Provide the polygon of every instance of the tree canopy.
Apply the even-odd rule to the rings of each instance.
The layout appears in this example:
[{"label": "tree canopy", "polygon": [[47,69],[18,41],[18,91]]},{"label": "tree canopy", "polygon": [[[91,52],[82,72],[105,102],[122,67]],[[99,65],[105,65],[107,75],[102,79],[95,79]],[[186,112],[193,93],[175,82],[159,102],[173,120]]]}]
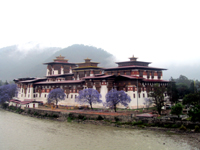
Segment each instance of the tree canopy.
[{"label": "tree canopy", "polygon": [[102,103],[102,100],[100,100],[101,96],[101,94],[96,90],[92,88],[87,88],[89,89],[86,89],[79,91],[79,96],[75,99],[75,103],[76,102],[82,105],[83,104],[89,104],[91,108],[92,109],[93,109],[92,105],[98,103]]},{"label": "tree canopy", "polygon": [[176,104],[173,106],[172,106],[171,110],[171,114],[174,114],[178,116],[178,119],[181,114],[182,114],[183,108],[182,104],[178,103]]},{"label": "tree canopy", "polygon": [[10,100],[17,95],[18,91],[17,85],[15,84],[8,84],[0,86],[0,103],[3,103]]},{"label": "tree canopy", "polygon": [[194,105],[195,106],[196,105],[200,105],[200,92],[196,93],[192,93],[185,95],[185,97],[183,99],[183,104]]},{"label": "tree canopy", "polygon": [[47,99],[48,103],[53,103],[51,102],[56,103],[56,107],[58,103],[58,102],[62,100],[65,100],[66,95],[65,94],[63,89],[57,88],[52,90],[51,90],[49,94],[48,93],[48,98]]},{"label": "tree canopy", "polygon": [[164,105],[164,93],[166,92],[166,88],[165,87],[161,87],[157,84],[154,84],[156,85],[153,85],[153,92],[152,90],[149,94],[149,97],[151,97],[153,102],[156,106],[158,112],[161,116],[161,109]]},{"label": "tree canopy", "polygon": [[128,106],[128,102],[129,104],[131,100],[130,96],[127,95],[123,90],[119,91],[118,91],[114,89],[110,90],[106,95],[106,103],[104,103],[104,106],[113,108],[115,111],[116,113],[116,107],[118,103],[119,105],[119,103],[126,107]]},{"label": "tree canopy", "polygon": [[172,79],[174,78],[171,78],[169,84],[168,82],[167,90],[167,94],[169,97],[169,101],[170,99],[171,103],[177,103],[178,101],[178,96],[179,98],[178,93],[178,92],[176,84],[174,80]]}]

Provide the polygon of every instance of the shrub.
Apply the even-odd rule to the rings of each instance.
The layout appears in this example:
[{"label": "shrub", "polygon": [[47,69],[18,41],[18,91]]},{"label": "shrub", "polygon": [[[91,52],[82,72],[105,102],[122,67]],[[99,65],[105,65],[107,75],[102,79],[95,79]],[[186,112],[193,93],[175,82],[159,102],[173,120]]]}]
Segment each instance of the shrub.
[{"label": "shrub", "polygon": [[196,125],[195,128],[194,132],[195,131],[196,132],[200,132],[200,129],[198,125]]},{"label": "shrub", "polygon": [[69,113],[68,117],[73,118],[73,114]]},{"label": "shrub", "polygon": [[7,103],[3,103],[2,106],[3,109],[5,109],[10,105]]},{"label": "shrub", "polygon": [[172,126],[169,124],[165,124],[164,127],[166,128],[170,128]]},{"label": "shrub", "polygon": [[17,110],[17,107],[13,106],[9,106],[8,109],[11,110]]},{"label": "shrub", "polygon": [[182,126],[178,129],[185,131],[186,131],[186,127],[184,125],[180,125]]},{"label": "shrub", "polygon": [[53,118],[57,118],[60,117],[56,114],[53,114],[52,116]]},{"label": "shrub", "polygon": [[145,126],[143,125],[138,125],[138,127],[145,128]]},{"label": "shrub", "polygon": [[175,128],[179,128],[180,126],[176,124],[174,124],[170,127]]},{"label": "shrub", "polygon": [[79,114],[78,117],[78,119],[82,119],[81,120],[85,117],[84,116]]},{"label": "shrub", "polygon": [[198,105],[194,106],[194,107],[190,109],[189,113],[188,114],[190,118],[191,116],[191,121],[196,122],[196,121],[200,121],[200,105]]},{"label": "shrub", "polygon": [[72,122],[70,121],[74,120],[70,117],[68,117],[67,120],[68,122]]},{"label": "shrub", "polygon": [[120,118],[116,117],[114,118],[117,123],[119,120],[119,119]]},{"label": "shrub", "polygon": [[97,120],[104,120],[104,119],[100,114],[97,118]]},{"label": "shrub", "polygon": [[135,125],[142,125],[144,123],[140,120],[138,122],[134,122],[132,123],[133,127]]},{"label": "shrub", "polygon": [[20,109],[22,108],[17,108],[16,112],[19,113],[21,113],[25,110]]},{"label": "shrub", "polygon": [[38,112],[33,112],[35,113],[32,115],[37,116],[40,114]]},{"label": "shrub", "polygon": [[178,116],[179,119],[179,117],[182,113],[183,108],[182,104],[178,103],[176,104],[174,105],[176,106],[172,106],[171,110],[171,114],[174,114]]},{"label": "shrub", "polygon": [[73,119],[73,114],[69,113],[67,120],[69,122],[71,122],[74,118]]},{"label": "shrub", "polygon": [[29,109],[27,113],[30,114],[31,114],[31,110]]},{"label": "shrub", "polygon": [[46,113],[42,116],[47,117],[48,117],[48,114]]},{"label": "shrub", "polygon": [[84,118],[82,119],[83,121],[87,119],[84,115]]}]

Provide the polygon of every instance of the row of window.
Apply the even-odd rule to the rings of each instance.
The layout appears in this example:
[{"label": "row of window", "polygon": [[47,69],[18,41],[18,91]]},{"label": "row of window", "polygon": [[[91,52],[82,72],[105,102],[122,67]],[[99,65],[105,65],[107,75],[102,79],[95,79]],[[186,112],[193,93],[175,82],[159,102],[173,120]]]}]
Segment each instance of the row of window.
[{"label": "row of window", "polygon": [[[34,94],[33,96],[34,98],[39,97],[41,97],[41,94]],[[76,95],[71,95],[71,98],[74,98],[72,97],[76,98],[78,96]],[[44,94],[44,98],[48,97],[47,96],[47,94]],[[69,94],[68,95],[67,93],[66,98],[69,98]],[[22,95],[23,97],[23,94]]]}]

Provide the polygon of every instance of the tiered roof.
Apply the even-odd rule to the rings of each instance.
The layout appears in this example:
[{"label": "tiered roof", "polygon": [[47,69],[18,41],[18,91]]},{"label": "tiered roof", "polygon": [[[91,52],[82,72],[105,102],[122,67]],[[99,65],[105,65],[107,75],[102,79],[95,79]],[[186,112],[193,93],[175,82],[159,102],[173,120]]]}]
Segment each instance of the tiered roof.
[{"label": "tiered roof", "polygon": [[70,63],[69,64],[68,59],[63,59],[66,57],[59,55],[61,56],[57,56],[56,59],[55,58],[53,62],[44,63],[42,63],[46,65],[51,64],[65,64],[66,65],[67,64],[72,65],[76,65],[76,63]]},{"label": "tiered roof", "polygon": [[79,66],[78,67],[73,69],[73,70],[77,70],[90,69],[103,69],[100,67],[98,67],[98,64],[100,63],[96,62],[91,62],[91,59],[87,58],[88,59],[83,59],[86,61],[82,63],[75,63]]},{"label": "tiered roof", "polygon": [[138,69],[153,70],[168,70],[163,68],[149,67],[148,65],[152,62],[137,61],[138,58],[133,56],[130,58],[129,57],[130,61],[116,62],[117,65],[118,63],[118,67],[106,68],[103,69],[106,71],[114,70],[118,70],[133,69]]}]

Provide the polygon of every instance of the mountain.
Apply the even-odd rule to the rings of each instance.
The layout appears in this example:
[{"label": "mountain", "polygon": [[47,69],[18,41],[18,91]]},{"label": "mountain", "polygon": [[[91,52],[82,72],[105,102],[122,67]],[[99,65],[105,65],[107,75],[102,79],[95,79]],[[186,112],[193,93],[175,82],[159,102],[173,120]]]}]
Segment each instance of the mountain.
[{"label": "mountain", "polygon": [[102,49],[91,46],[81,45],[76,44],[63,49],[56,47],[43,47],[38,44],[33,46],[32,47],[32,43],[29,44],[24,46],[18,46],[16,45],[3,48],[0,49],[0,80],[4,81],[6,80],[11,81],[15,78],[26,77],[44,77],[46,74],[46,65],[42,64],[46,62],[52,62],[55,57],[60,55],[65,56],[65,59],[68,59],[70,63],[71,62],[77,63],[82,62],[84,62],[84,59],[89,58],[93,60],[91,61],[100,62],[99,66],[104,67],[112,67],[117,65],[113,62],[115,62],[115,58],[113,55]]},{"label": "mountain", "polygon": [[[52,54],[61,49],[62,48],[54,47],[42,47],[38,44],[31,47],[24,47],[17,45],[6,47],[0,49],[0,80],[4,81],[6,80],[11,81],[15,78],[26,77],[38,76],[37,75],[36,71],[39,71],[36,69],[35,71],[36,66],[43,66],[42,64],[44,60],[51,56]],[[40,70],[39,75],[42,74]],[[44,71],[43,71],[44,73],[46,72]]]},{"label": "mountain", "polygon": [[115,61],[116,60],[114,56],[106,51],[100,48],[95,48],[97,47],[82,45],[77,44],[70,46],[66,48],[60,50],[55,53],[45,61],[51,61],[56,58],[55,57],[60,55],[65,56],[65,59],[68,59],[68,62],[79,63],[84,62],[84,59],[88,58],[92,59],[91,61],[97,62],[101,63],[97,66],[104,67],[111,67],[116,66]]}]

